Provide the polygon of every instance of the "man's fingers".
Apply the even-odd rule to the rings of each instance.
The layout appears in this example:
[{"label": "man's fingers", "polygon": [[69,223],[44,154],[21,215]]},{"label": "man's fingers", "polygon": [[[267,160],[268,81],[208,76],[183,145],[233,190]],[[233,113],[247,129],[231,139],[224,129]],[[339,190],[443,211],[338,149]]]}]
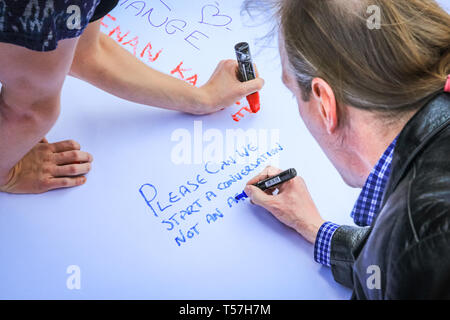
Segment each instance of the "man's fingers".
[{"label": "man's fingers", "polygon": [[89,163],[84,163],[80,164],[74,164],[59,166],[55,166],[55,167],[52,171],[53,175],[56,177],[66,177],[83,175],[89,172],[91,168],[91,164]]},{"label": "man's fingers", "polygon": [[255,204],[266,208],[267,204],[271,199],[272,196],[265,193],[265,192],[258,188],[252,185],[247,185],[244,190],[245,192],[253,203]]},{"label": "man's fingers", "polygon": [[274,176],[282,172],[282,170],[272,166],[267,166],[261,173],[253,178],[247,182],[247,185],[251,185],[266,179],[270,177]]},{"label": "man's fingers", "polygon": [[86,181],[86,177],[83,176],[79,177],[75,177],[57,178],[52,178],[48,184],[48,190],[52,190],[62,188],[67,188],[79,186],[85,183]]},{"label": "man's fingers", "polygon": [[68,151],[75,150],[80,150],[81,148],[78,142],[77,142],[73,140],[65,140],[67,141],[63,141],[50,144],[51,145],[53,152],[57,152],[55,153]]},{"label": "man's fingers", "polygon": [[58,153],[54,153],[54,157],[56,165],[61,165],[77,163],[91,162],[94,160],[93,159],[92,155],[86,152],[78,150],[74,150],[70,151],[62,152]]},{"label": "man's fingers", "polygon": [[279,191],[279,193],[281,193],[292,188],[296,184],[301,186],[306,189],[306,185],[302,177],[300,176],[296,176],[296,177],[279,185],[276,187]]}]

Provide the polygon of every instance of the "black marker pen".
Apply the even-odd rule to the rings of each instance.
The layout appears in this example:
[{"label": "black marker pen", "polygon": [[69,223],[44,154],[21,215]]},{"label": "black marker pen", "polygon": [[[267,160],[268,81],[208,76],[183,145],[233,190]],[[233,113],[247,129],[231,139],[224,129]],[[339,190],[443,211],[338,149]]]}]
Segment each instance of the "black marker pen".
[{"label": "black marker pen", "polygon": [[[235,50],[238,63],[239,67],[239,77],[241,82],[244,82],[252,80],[256,78],[256,74],[252,60],[250,51],[249,44],[245,42],[241,42],[235,45]],[[259,94],[260,93],[256,92],[246,97],[250,107],[253,113],[257,113],[260,109],[260,99]]]},{"label": "black marker pen", "polygon": [[[257,187],[263,191],[265,191],[268,189],[273,188],[279,185],[296,177],[297,173],[295,169],[293,168],[292,168],[282,172],[276,176],[270,177],[254,184]],[[243,199],[248,198],[247,193],[246,195],[245,191],[236,196],[235,199],[239,201],[239,200]]]}]

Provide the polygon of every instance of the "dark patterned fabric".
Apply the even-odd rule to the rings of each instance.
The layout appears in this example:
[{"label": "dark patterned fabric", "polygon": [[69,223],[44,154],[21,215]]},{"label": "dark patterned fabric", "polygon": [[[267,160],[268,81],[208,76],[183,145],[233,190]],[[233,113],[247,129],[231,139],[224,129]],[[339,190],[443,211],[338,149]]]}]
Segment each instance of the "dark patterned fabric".
[{"label": "dark patterned fabric", "polygon": [[117,0],[16,0],[0,0],[0,42],[4,42],[22,46],[35,51],[48,51],[56,49],[59,40],[78,37],[82,34],[89,22],[101,18],[107,13],[117,4]]}]

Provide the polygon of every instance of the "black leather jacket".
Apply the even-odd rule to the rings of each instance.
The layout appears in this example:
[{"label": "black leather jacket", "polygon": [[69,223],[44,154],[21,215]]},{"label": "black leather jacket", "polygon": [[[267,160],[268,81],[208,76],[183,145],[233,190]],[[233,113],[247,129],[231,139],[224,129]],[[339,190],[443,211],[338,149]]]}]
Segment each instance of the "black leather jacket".
[{"label": "black leather jacket", "polygon": [[[336,281],[353,289],[353,299],[450,299],[450,93],[440,93],[432,98],[408,123],[399,136],[394,153],[390,178],[387,184],[380,213],[370,227],[360,227],[340,226],[333,236],[331,244],[331,266],[333,275]],[[380,273],[379,283],[373,276]]]}]

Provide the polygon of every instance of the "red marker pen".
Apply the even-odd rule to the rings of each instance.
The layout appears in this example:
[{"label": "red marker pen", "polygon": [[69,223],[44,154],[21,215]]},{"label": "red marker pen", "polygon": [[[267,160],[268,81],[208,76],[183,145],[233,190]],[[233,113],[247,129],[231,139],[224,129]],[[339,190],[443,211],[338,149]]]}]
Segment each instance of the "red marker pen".
[{"label": "red marker pen", "polygon": [[[249,44],[245,42],[242,42],[235,45],[235,49],[238,63],[239,67],[239,77],[241,82],[249,81],[255,79],[256,76],[249,48]],[[246,97],[252,111],[254,114],[260,110],[260,101],[259,94],[260,93],[256,92]]]}]

